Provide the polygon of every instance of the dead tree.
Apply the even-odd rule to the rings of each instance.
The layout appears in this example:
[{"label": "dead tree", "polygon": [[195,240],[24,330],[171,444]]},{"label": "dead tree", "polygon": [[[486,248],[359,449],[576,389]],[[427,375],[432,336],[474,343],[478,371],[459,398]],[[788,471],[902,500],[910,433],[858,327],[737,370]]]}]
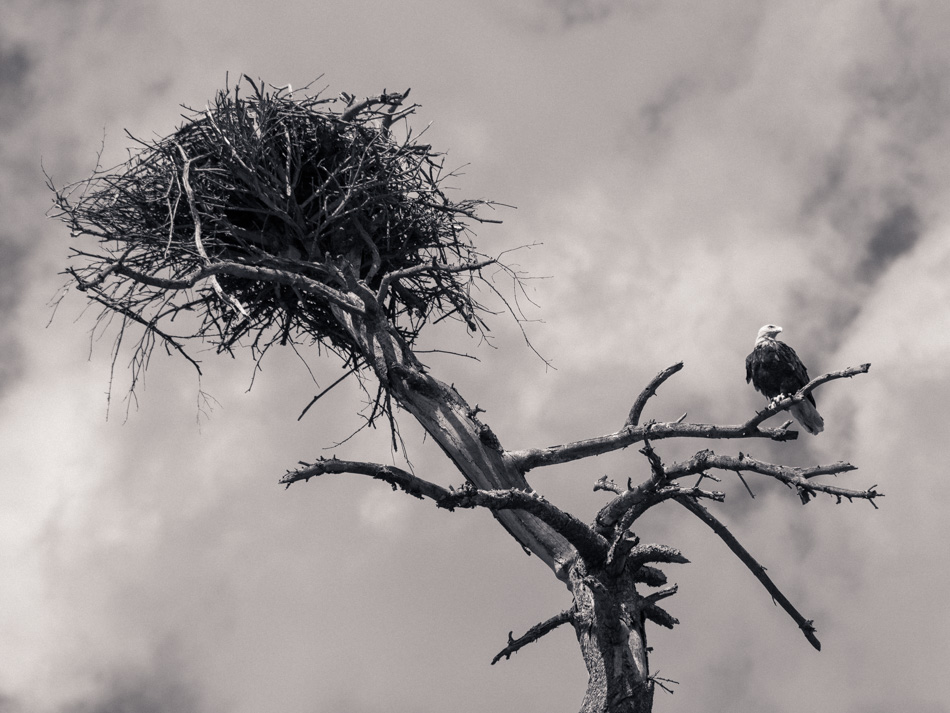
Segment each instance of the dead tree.
[{"label": "dead tree", "polygon": [[[814,625],[793,607],[760,565],[704,503],[723,501],[715,471],[755,474],[781,481],[806,503],[815,496],[875,501],[876,489],[850,490],[818,479],[855,469],[845,462],[802,469],[703,449],[687,460],[666,465],[653,447],[661,440],[678,438],[794,440],[791,420],[775,428],[762,424],[826,382],[867,372],[869,364],[826,374],[736,425],[641,421],[642,410],[661,384],[683,367],[679,362],[660,373],[644,388],[617,432],[545,448],[508,449],[456,389],[432,375],[412,349],[424,325],[450,318],[474,332],[487,329],[478,290],[496,291],[494,276],[508,276],[517,289],[522,274],[475,250],[467,226],[486,220],[475,212],[492,205],[482,200],[452,201],[445,194],[442,156],[415,139],[403,120],[416,107],[405,103],[407,93],[386,93],[357,102],[350,94],[328,99],[244,80],[220,93],[205,111],[188,110],[184,124],[169,137],[140,145],[122,165],[55,190],[55,212],[85,244],[73,248],[69,282],[102,308],[100,320],[119,318],[118,344],[133,335],[132,388],[157,344],[186,357],[200,373],[201,365],[185,348],[192,339],[213,344],[220,353],[248,346],[258,358],[273,345],[315,345],[339,356],[367,389],[375,391],[367,423],[384,417],[394,427],[394,405],[414,416],[465,478],[459,489],[446,488],[393,465],[329,459],[304,464],[279,479],[285,485],[332,473],[367,475],[445,509],[487,508],[523,548],[540,558],[571,591],[571,605],[505,645],[492,664],[565,623],[573,625],[590,678],[582,713],[650,712],[656,681],[649,669],[646,624],[672,627],[678,621],[660,604],[677,592],[659,566],[688,561],[676,548],[639,541],[633,531],[644,512],[665,502],[677,502],[711,528],[788,613],[810,643],[819,649]],[[645,458],[647,478],[618,484],[604,476],[593,485],[610,497],[591,524],[584,522],[544,498],[526,481],[528,471],[636,446]]]}]

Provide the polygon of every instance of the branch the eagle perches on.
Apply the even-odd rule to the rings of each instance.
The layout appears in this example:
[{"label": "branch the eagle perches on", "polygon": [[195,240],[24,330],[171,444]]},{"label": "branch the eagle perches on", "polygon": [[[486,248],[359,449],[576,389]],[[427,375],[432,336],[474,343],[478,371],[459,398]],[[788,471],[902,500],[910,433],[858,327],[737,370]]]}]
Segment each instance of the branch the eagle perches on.
[{"label": "branch the eagle perches on", "polygon": [[[684,422],[685,415],[676,421],[640,423],[641,411],[663,382],[684,367],[682,361],[660,372],[639,395],[622,428],[614,433],[562,445],[503,453],[503,458],[523,473],[536,468],[577,460],[643,443],[640,451],[647,459],[651,475],[635,486],[629,477],[626,485],[618,485],[604,476],[595,482],[593,490],[611,492],[614,496],[588,525],[531,489],[480,489],[467,482],[459,488],[447,488],[394,466],[323,458],[286,473],[279,481],[286,486],[324,474],[349,473],[369,476],[422,499],[431,499],[440,508],[485,508],[492,511],[521,510],[532,514],[565,538],[588,569],[600,567],[631,568],[636,580],[657,588],[667,583],[666,576],[653,564],[689,562],[679,551],[662,545],[640,544],[630,528],[647,510],[666,501],[675,501],[706,524],[753,574],[802,631],[809,642],[820,650],[813,622],[800,614],[758,563],[727,528],[700,500],[723,502],[724,492],[700,488],[704,480],[719,481],[709,470],[756,474],[777,480],[798,494],[803,504],[824,493],[837,501],[863,499],[875,506],[874,499],[884,496],[873,487],[861,491],[815,481],[818,476],[835,475],[857,469],[845,461],[805,468],[763,462],[740,452],[735,456],[717,454],[705,448],[684,461],[664,465],[651,442],[673,438],[733,439],[738,438],[765,438],[779,442],[798,438],[789,421],[776,428],[760,428],[765,420],[800,401],[818,387],[830,381],[869,372],[870,363],[818,376],[797,392],[773,402],[740,425],[720,425]],[[539,624],[518,639],[511,639],[491,663],[511,654],[572,618],[572,610],[566,610]],[[655,603],[675,593],[675,585],[646,596],[645,618],[670,629],[679,621]],[[699,476],[692,486],[679,483],[680,478]]]}]

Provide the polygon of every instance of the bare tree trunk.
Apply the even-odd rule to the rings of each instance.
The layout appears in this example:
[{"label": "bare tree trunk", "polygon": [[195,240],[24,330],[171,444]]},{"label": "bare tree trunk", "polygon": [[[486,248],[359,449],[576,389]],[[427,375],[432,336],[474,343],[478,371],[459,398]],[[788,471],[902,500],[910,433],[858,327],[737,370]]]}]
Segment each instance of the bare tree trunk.
[{"label": "bare tree trunk", "polygon": [[[362,320],[337,308],[337,317],[363,349],[368,362],[397,403],[411,413],[427,432],[439,445],[469,482],[479,488],[488,490],[514,488],[532,491],[522,472],[503,458],[503,450],[495,434],[477,419],[477,413],[454,388],[428,375],[413,353],[398,335],[394,334],[386,320]],[[561,580],[567,581],[568,568],[576,556],[575,550],[562,536],[541,520],[522,510],[504,510],[493,512],[495,516],[525,549],[543,560]]]},{"label": "bare tree trunk", "polygon": [[587,572],[584,563],[578,562],[571,570],[570,580],[574,596],[575,607],[572,620],[584,660],[590,676],[587,690],[580,713],[648,713],[652,710],[654,683],[649,677],[647,647],[642,606],[643,600],[636,591],[632,577],[625,571],[615,578],[604,571],[594,574]]},{"label": "bare tree trunk", "polygon": [[[642,599],[636,591],[632,574],[625,569],[613,575],[602,569],[592,574],[569,542],[551,527],[524,510],[501,510],[493,513],[525,549],[540,557],[573,592],[575,603],[572,619],[590,679],[580,713],[648,713],[652,710],[653,684],[649,677]],[[495,434],[477,419],[477,414],[453,388],[427,374],[414,355],[385,320],[362,320],[340,310],[336,315],[361,346],[371,367],[399,405],[411,413],[472,484],[481,489],[531,489],[521,471],[505,458],[503,450]]]}]

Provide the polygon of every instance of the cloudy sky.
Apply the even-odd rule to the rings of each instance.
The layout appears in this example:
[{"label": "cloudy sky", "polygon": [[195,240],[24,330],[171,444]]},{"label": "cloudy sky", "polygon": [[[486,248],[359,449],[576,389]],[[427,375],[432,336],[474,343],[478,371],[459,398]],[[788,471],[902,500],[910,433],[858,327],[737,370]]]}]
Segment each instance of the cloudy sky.
[{"label": "cloudy sky", "polygon": [[[667,568],[680,590],[667,607],[683,624],[672,632],[651,628],[653,670],[680,683],[672,696],[658,691],[656,711],[950,712],[950,523],[945,478],[950,340],[950,9],[946,2],[791,1],[449,0],[230,2],[183,0],[3,0],[0,46],[0,691],[1,713],[381,713],[577,710],[587,678],[572,632],[566,627],[493,667],[488,663],[508,637],[569,606],[569,594],[538,559],[528,558],[487,513],[441,511],[362,477],[338,476],[283,490],[276,479],[299,461],[327,454],[381,462],[391,459],[385,433],[365,433],[334,449],[357,425],[363,395],[350,383],[335,390],[298,423],[295,417],[319,388],[294,354],[269,354],[251,390],[252,362],[204,355],[206,403],[188,365],[157,355],[136,403],[125,401],[127,354],[120,355],[109,401],[111,333],[92,341],[81,294],[70,292],[47,328],[70,241],[63,226],[44,217],[51,201],[40,163],[59,185],[88,175],[102,146],[105,163],[121,161],[132,134],[149,137],[173,130],[183,104],[200,107],[240,72],[271,82],[363,94],[408,88],[422,106],[413,123],[463,171],[459,195],[501,200],[503,225],[481,227],[477,242],[489,254],[526,244],[516,262],[532,273],[529,336],[552,370],[527,348],[512,320],[496,319],[494,348],[446,337],[482,361],[431,357],[432,372],[488,411],[483,415],[508,449],[554,444],[617,430],[639,390],[657,371],[681,359],[687,365],[650,404],[651,418],[735,423],[764,403],[745,382],[742,363],[761,324],[778,322],[814,374],[872,361],[870,374],[818,390],[827,431],[787,445],[721,443],[716,450],[805,465],[848,459],[861,468],[839,484],[885,491],[879,508],[820,500],[803,507],[793,492],[753,479],[754,500],[728,478],[719,512],[803,613],[815,621],[824,649],[818,654],[727,549],[681,507],[651,512],[638,534],[682,549],[693,563]],[[597,477],[645,477],[643,457],[628,452],[530,473],[533,486],[587,520],[605,500],[590,489]],[[435,447],[405,421],[408,454],[418,473],[447,485],[461,482]],[[340,375],[337,362],[305,354],[320,386]],[[684,443],[659,447],[667,462],[710,444]]]}]

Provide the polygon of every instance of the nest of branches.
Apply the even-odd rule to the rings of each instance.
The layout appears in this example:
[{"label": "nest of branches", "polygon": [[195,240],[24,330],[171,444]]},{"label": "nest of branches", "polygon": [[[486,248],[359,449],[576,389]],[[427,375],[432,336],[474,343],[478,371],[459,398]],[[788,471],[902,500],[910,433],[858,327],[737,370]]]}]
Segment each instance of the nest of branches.
[{"label": "nest of branches", "polygon": [[241,344],[263,352],[272,344],[311,340],[330,348],[356,367],[361,355],[338,317],[345,300],[368,294],[379,297],[377,308],[411,346],[424,325],[450,316],[477,331],[486,308],[473,298],[472,286],[486,262],[474,249],[467,226],[473,221],[487,222],[473,212],[488,202],[477,200],[452,201],[444,194],[444,157],[416,139],[402,121],[418,106],[404,104],[407,93],[387,93],[360,101],[347,94],[331,98],[256,84],[245,76],[251,90],[242,96],[242,82],[218,93],[206,110],[187,109],[182,126],[167,138],[138,142],[126,162],[109,170],[98,168],[88,179],[55,190],[55,215],[68,224],[74,237],[93,237],[96,248],[72,248],[71,283],[104,307],[101,318],[120,315],[124,329],[131,321],[145,327],[140,352],[162,342],[186,355],[184,342],[201,339],[226,352]]}]

